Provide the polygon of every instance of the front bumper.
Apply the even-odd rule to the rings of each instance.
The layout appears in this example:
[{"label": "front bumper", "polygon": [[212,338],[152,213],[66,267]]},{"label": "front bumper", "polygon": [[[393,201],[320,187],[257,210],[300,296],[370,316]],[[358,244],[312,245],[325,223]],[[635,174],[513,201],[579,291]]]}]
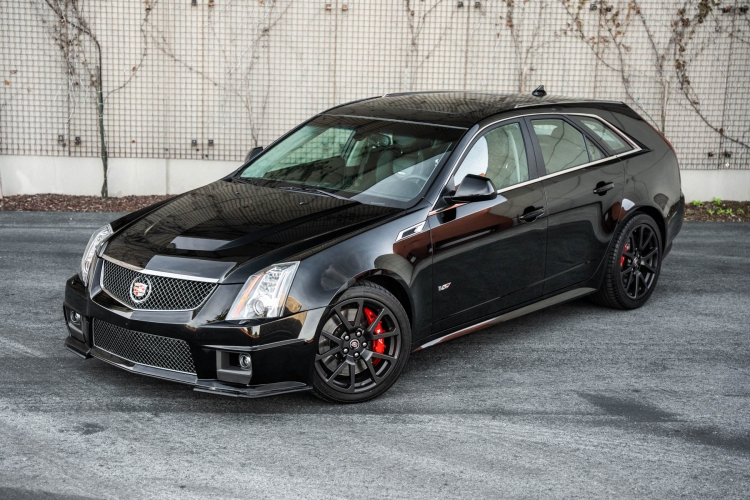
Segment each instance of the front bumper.
[{"label": "front bumper", "polygon": [[[312,389],[313,364],[316,350],[314,339],[324,309],[300,312],[280,319],[242,323],[219,320],[229,298],[235,296],[241,285],[221,285],[199,309],[192,311],[141,311],[129,309],[113,300],[96,285],[98,277],[94,277],[90,292],[76,275],[66,282],[64,315],[69,335],[65,341],[65,348],[84,358],[94,357],[117,367],[134,373],[191,385],[197,391],[229,396],[253,398]],[[129,353],[143,352],[143,347],[115,349],[96,340],[101,325],[135,334],[147,339],[157,338],[166,342],[177,342],[189,349],[190,369],[169,369],[157,362],[148,362]],[[248,355],[252,361],[250,370],[242,369],[237,362],[239,355]],[[149,347],[151,356],[149,360],[154,358],[154,347]]]}]

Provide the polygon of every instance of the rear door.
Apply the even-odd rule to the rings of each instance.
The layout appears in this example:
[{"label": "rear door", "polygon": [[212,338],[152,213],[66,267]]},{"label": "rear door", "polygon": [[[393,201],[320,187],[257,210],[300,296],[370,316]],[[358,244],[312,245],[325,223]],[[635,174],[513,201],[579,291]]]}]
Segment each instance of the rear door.
[{"label": "rear door", "polygon": [[533,136],[535,150],[545,177],[543,183],[546,194],[548,215],[547,249],[544,294],[558,291],[591,278],[602,260],[615,231],[621,206],[624,184],[624,170],[621,162],[610,148],[575,117],[556,115],[538,115],[525,118]]},{"label": "rear door", "polygon": [[487,316],[514,305],[539,297],[542,293],[546,248],[546,207],[543,186],[537,175],[531,143],[523,119],[501,121],[481,132],[469,147],[454,175],[448,182],[448,189],[455,189],[467,173],[490,177],[499,193],[495,200],[445,207],[429,215],[434,253],[433,266],[433,333],[439,332]]}]

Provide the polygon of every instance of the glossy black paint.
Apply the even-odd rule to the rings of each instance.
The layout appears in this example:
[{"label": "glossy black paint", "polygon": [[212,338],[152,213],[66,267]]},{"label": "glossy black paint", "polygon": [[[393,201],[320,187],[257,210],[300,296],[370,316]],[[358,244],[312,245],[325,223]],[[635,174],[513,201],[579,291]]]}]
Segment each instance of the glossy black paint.
[{"label": "glossy black paint", "polygon": [[[579,170],[574,170],[543,180],[543,186],[546,194],[548,226],[547,237],[547,254],[545,275],[544,294],[548,294],[586,280],[593,276],[607,249],[617,226],[624,185],[624,169],[621,161],[617,158]],[[564,119],[605,152],[607,147],[598,138],[579,125],[573,117]],[[536,115],[525,119],[530,130],[532,119],[556,118],[555,115]],[[543,158],[538,142],[534,142],[536,159]],[[537,167],[543,176],[547,174],[542,161],[537,161]]]},{"label": "glossy black paint", "polygon": [[[361,227],[401,212],[397,209],[362,204],[334,198],[306,194],[241,183],[218,181],[176,198],[137,220],[110,239],[106,248],[106,254],[115,259],[149,270],[220,279],[223,282],[244,282],[250,273]],[[258,263],[248,272],[231,273],[243,264],[254,260]]]},{"label": "glossy black paint", "polygon": [[448,196],[444,198],[448,204],[463,203],[470,203],[483,201],[494,200],[497,196],[497,191],[491,180],[484,177],[473,174],[469,174],[465,176],[455,194]]},{"label": "glossy black paint", "polygon": [[[494,201],[469,204],[446,210],[429,217],[434,251],[433,270],[435,297],[433,301],[433,323],[431,331],[435,333],[469,322],[474,318],[499,311],[541,296],[544,277],[547,219],[543,217],[532,222],[523,222],[520,218],[529,207],[545,207],[544,193],[541,181],[500,194]],[[441,291],[436,288],[449,283],[449,287]]]},{"label": "glossy black paint", "polygon": [[[92,318],[146,333],[184,339],[190,346],[203,390],[218,393],[232,392],[232,385],[216,380],[216,349],[208,346],[256,347],[283,342],[289,343],[251,352],[254,369],[251,387],[282,383],[278,391],[297,390],[311,385],[316,330],[326,307],[357,280],[368,279],[389,289],[402,302],[412,324],[413,349],[507,312],[533,310],[532,304],[548,304],[552,297],[576,297],[598,287],[603,273],[602,259],[621,220],[638,210],[652,216],[661,230],[666,253],[680,229],[684,212],[677,160],[671,147],[638,115],[622,103],[580,101],[557,97],[503,96],[460,93],[403,94],[365,100],[328,110],[326,114],[361,116],[465,128],[465,133],[450,155],[442,158],[438,173],[423,198],[407,209],[390,208],[231,181],[231,176],[112,222],[115,233],[102,250],[104,256],[144,269],[220,280],[216,291],[198,310],[183,312],[133,311],[113,301],[98,287],[101,259],[97,260],[90,290],[75,276],[67,282],[64,308],[83,314],[85,343],[69,336],[68,347],[82,355],[90,355]],[[530,171],[529,182],[500,191],[496,199],[449,205],[445,185],[476,136],[502,120],[525,123],[529,115],[566,116],[575,124],[575,114],[596,115],[618,128],[643,148],[640,152],[548,178],[531,128],[523,126]],[[225,321],[228,308],[248,276],[272,264],[287,261],[301,261],[281,320]],[[423,223],[420,230],[398,240],[400,232]],[[601,195],[592,191],[611,182],[613,186]],[[303,384],[285,387],[284,382]]]}]

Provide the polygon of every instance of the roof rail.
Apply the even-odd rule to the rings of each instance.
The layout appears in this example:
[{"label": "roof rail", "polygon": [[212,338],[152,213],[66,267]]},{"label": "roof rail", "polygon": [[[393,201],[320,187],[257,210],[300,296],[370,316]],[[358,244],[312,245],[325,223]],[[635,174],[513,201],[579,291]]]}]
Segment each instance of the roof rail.
[{"label": "roof rail", "polygon": [[325,113],[326,112],[332,110],[349,105],[360,102],[376,99],[379,97],[375,96],[373,97],[368,97],[354,100],[340,104],[337,105],[327,109],[319,114]]}]

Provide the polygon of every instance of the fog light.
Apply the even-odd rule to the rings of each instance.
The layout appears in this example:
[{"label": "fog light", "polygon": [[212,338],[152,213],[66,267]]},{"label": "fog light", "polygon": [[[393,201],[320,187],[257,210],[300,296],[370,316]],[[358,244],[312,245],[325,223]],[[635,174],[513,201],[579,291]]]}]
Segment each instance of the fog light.
[{"label": "fog light", "polygon": [[248,354],[240,354],[239,357],[239,364],[240,368],[244,370],[248,370],[248,371],[252,369],[252,365],[251,356]]},{"label": "fog light", "polygon": [[69,319],[71,324],[75,326],[80,327],[81,325],[81,315],[75,311],[71,311],[69,315]]}]

